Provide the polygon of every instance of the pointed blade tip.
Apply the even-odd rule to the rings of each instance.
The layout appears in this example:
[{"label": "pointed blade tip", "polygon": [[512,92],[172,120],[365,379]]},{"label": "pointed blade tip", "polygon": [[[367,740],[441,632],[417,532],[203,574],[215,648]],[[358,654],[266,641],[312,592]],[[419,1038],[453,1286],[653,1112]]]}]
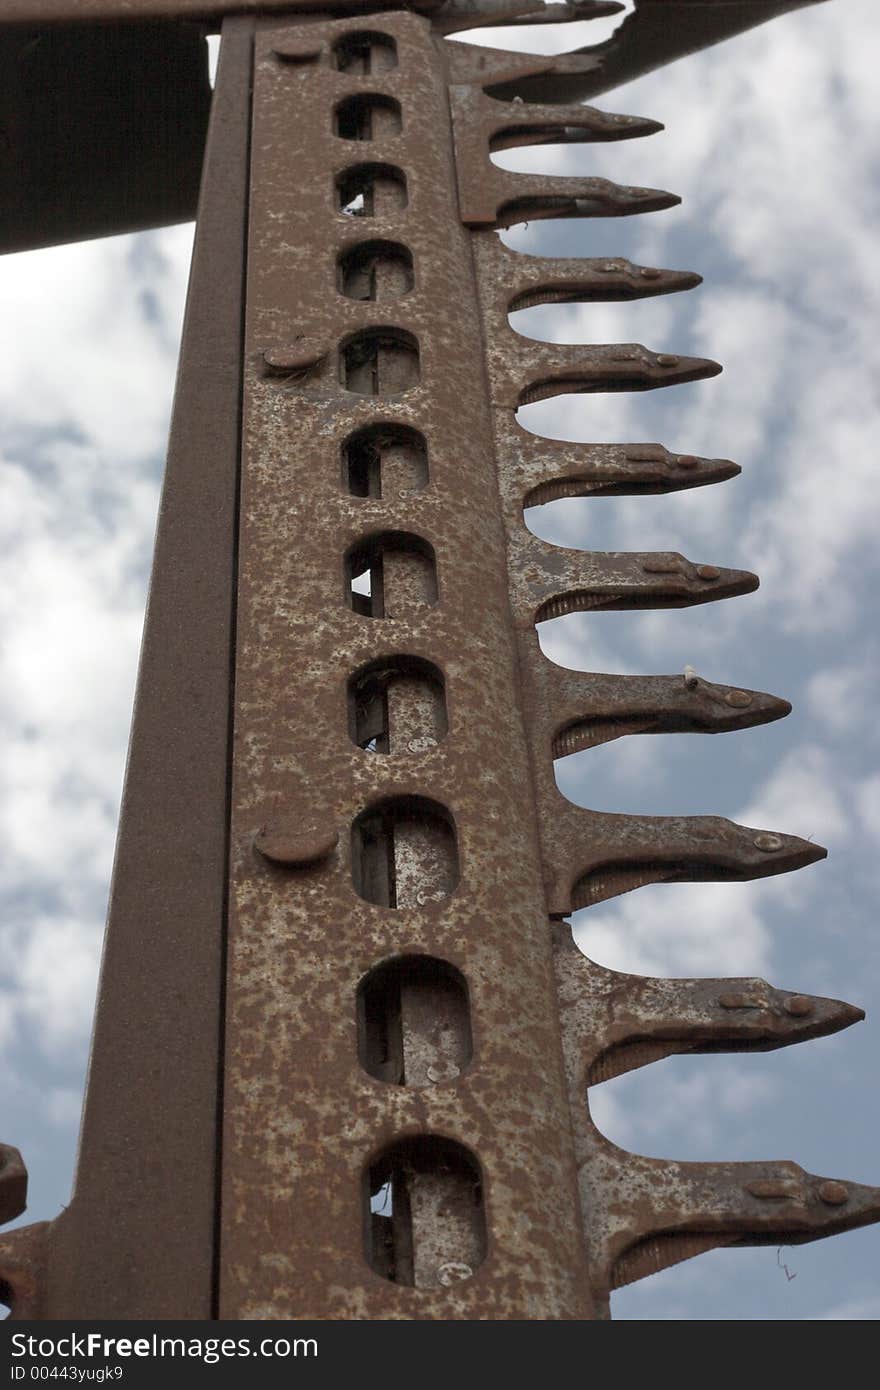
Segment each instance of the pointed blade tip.
[{"label": "pointed blade tip", "polygon": [[849,1004],[844,1001],[838,1001],[838,1015],[841,1020],[839,1026],[841,1029],[849,1027],[856,1023],[865,1021],[866,1017],[866,1011],[861,1007]]}]

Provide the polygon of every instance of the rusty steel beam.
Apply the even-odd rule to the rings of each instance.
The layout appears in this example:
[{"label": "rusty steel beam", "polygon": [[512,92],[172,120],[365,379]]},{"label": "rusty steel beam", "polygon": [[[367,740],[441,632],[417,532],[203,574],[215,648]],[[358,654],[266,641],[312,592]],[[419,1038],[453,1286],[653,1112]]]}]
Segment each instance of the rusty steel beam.
[{"label": "rusty steel beam", "polygon": [[[596,1130],[587,1089],[673,1053],[767,1050],[832,1034],[863,1017],[855,1006],[745,980],[665,980],[622,975],[591,962],[573,946],[567,914],[654,881],[751,879],[807,866],[826,852],[809,841],[716,818],[610,815],[572,805],[556,790],[553,759],[624,735],[745,730],[789,713],[779,697],[683,676],[562,672],[540,652],[535,625],[567,611],[701,605],[750,593],[757,577],[672,553],[587,553],[546,545],[525,528],[523,507],[555,497],[664,492],[727,481],[735,463],[672,453],[658,444],[572,445],[528,435],[515,416],[524,403],[571,391],[660,389],[714,375],[718,365],[637,345],[526,345],[507,323],[510,309],[540,302],[626,299],[693,289],[700,277],[621,261],[543,261],[505,249],[496,230],[525,216],[622,216],[672,205],[675,195],[606,182],[507,174],[491,164],[490,150],[544,140],[643,137],[658,127],[645,119],[498,99],[499,55],[446,42],[449,5],[434,17],[404,11],[229,21],[224,32],[108,934],[77,1185],[69,1211],[0,1239],[0,1287],[19,1318],[602,1320],[613,1289],[716,1246],[806,1241],[880,1219],[879,1190],[808,1175],[791,1162],[681,1164],[624,1153]],[[24,1176],[17,1154],[0,1154],[0,1215],[21,1212]],[[511,54],[505,82],[527,71]]]}]

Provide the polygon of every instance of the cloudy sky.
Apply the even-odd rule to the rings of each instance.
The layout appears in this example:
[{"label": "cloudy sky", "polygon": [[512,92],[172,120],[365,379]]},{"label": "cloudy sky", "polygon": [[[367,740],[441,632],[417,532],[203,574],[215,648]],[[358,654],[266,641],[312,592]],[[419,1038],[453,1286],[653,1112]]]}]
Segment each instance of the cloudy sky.
[{"label": "cloudy sky", "polygon": [[[618,1144],[643,1153],[686,1159],[793,1158],[813,1173],[880,1183],[876,1064],[880,1034],[880,967],[873,923],[880,859],[880,741],[872,708],[880,643],[871,596],[877,581],[877,227],[878,38],[875,0],[830,0],[606,95],[599,106],[663,120],[666,131],[647,140],[496,155],[505,167],[597,175],[681,193],[682,207],[640,218],[540,223],[504,234],[508,244],[534,253],[615,256],[703,273],[705,284],[691,293],[638,304],[527,309],[513,318],[520,333],[561,342],[629,342],[721,360],[721,378],[662,392],[564,398],[527,407],[520,418],[537,433],[588,441],[659,440],[675,451],[736,458],[744,474],[724,485],[666,497],[557,502],[528,513],[536,533],[561,543],[599,549],[680,549],[693,560],[756,570],[762,578],[758,594],[684,611],[574,615],[543,625],[544,649],[560,664],[603,671],[678,672],[688,663],[709,679],[771,691],[794,702],[788,720],[742,734],[622,739],[558,763],[559,786],[577,802],[606,811],[715,814],[812,838],[829,847],[830,860],[791,876],[744,885],[673,885],[644,889],[576,916],[580,945],[597,960],[622,970],[669,975],[763,975],[778,986],[847,999],[868,1009],[868,1021],[834,1038],[755,1057],[671,1059],[595,1090],[596,1123]],[[192,231],[183,227],[0,259],[2,533],[0,603],[3,731],[0,948],[1,1138],[22,1148],[31,1172],[30,1221],[51,1217],[69,1197],[90,1024]],[[880,1314],[880,1232],[871,1229],[805,1247],[714,1252],[618,1293],[612,1311],[622,1319],[872,1320]],[[495,45],[558,51],[602,39],[615,21],[492,34]]]}]

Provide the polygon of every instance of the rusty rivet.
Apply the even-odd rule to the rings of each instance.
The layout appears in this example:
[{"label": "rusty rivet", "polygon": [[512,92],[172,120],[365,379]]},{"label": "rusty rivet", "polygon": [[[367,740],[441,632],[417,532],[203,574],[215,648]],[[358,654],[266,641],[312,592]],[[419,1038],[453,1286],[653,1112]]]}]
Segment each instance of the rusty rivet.
[{"label": "rusty rivet", "polygon": [[407,751],[417,754],[427,752],[437,746],[438,740],[431,736],[425,735],[419,738],[409,740],[407,744]]},{"label": "rusty rivet", "polygon": [[662,273],[659,269],[651,267],[642,267],[639,272],[640,276],[645,279],[654,280],[661,278]]},{"label": "rusty rivet", "polygon": [[328,355],[329,348],[326,343],[314,338],[304,337],[297,340],[292,345],[266,349],[262,354],[265,367],[269,374],[280,375],[303,372],[316,365]]},{"label": "rusty rivet", "polygon": [[458,1078],[460,1074],[460,1069],[454,1062],[449,1062],[445,1065],[437,1066],[429,1066],[427,1069],[427,1076],[430,1081],[435,1084],[452,1081]]},{"label": "rusty rivet", "polygon": [[808,996],[800,995],[794,995],[787,998],[783,1003],[783,1007],[788,1014],[797,1017],[801,1017],[806,1016],[813,1012],[814,1005],[812,1000]]},{"label": "rusty rivet", "polygon": [[718,996],[718,1002],[719,1006],[726,1009],[759,1008],[763,1007],[762,1001],[754,997],[739,993],[726,993]]},{"label": "rusty rivet", "polygon": [[674,367],[679,365],[680,358],[676,355],[672,354],[659,354],[656,358],[657,365],[664,367]]},{"label": "rusty rivet", "polygon": [[667,574],[680,573],[680,561],[673,559],[665,559],[660,557],[643,561],[641,568],[645,573],[654,574]]},{"label": "rusty rivet", "polygon": [[721,573],[720,569],[713,565],[704,564],[697,566],[696,573],[699,578],[708,581],[712,581],[718,579]]},{"label": "rusty rivet", "polygon": [[666,451],[661,448],[653,448],[647,447],[643,449],[633,449],[627,452],[624,456],[626,461],[636,463],[662,463],[666,461],[667,457]]},{"label": "rusty rivet", "polygon": [[282,62],[294,63],[311,62],[319,58],[324,48],[323,43],[316,43],[310,40],[300,41],[290,40],[273,49],[273,56]]},{"label": "rusty rivet", "polygon": [[729,705],[738,708],[742,708],[746,707],[752,703],[752,695],[747,691],[738,689],[734,689],[727,692],[725,696],[725,702]]},{"label": "rusty rivet", "polygon": [[848,1188],[841,1182],[833,1180],[828,1180],[820,1184],[818,1191],[819,1196],[825,1204],[836,1206],[845,1204],[849,1198]]},{"label": "rusty rivet", "polygon": [[782,847],[782,841],[778,836],[767,833],[763,833],[756,836],[753,842],[755,847],[761,851],[769,853],[779,851]]},{"label": "rusty rivet", "polygon": [[780,1179],[759,1180],[746,1184],[746,1191],[756,1198],[767,1200],[789,1199],[796,1195],[790,1183]]},{"label": "rusty rivet", "polygon": [[698,465],[699,461],[697,457],[693,455],[678,455],[675,460],[676,466],[682,469],[689,470],[695,469]]},{"label": "rusty rivet", "polygon": [[305,866],[327,858],[338,845],[338,830],[329,824],[291,824],[277,821],[261,827],[254,839],[254,846],[262,856],[274,863],[292,867]]}]

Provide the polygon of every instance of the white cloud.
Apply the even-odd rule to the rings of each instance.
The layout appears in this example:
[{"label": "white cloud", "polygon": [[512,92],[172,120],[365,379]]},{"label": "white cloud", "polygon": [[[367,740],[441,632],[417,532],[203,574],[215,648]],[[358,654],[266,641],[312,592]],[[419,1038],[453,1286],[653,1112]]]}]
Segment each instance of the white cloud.
[{"label": "white cloud", "polygon": [[117,467],[154,453],[163,446],[172,379],[169,367],[175,359],[192,228],[185,226],[152,233],[149,239],[125,237],[0,257],[0,293],[5,309],[0,325],[0,351],[6,366],[0,397],[0,411],[14,418],[18,430],[65,427],[112,455]]},{"label": "white cloud", "polygon": [[880,844],[880,773],[876,773],[864,780],[858,788],[854,797],[864,832]]},{"label": "white cloud", "polygon": [[705,883],[654,885],[574,915],[578,944],[592,960],[620,971],[653,975],[700,976],[759,974],[767,972],[770,956],[770,938],[763,911],[771,880],[752,883]]},{"label": "white cloud", "polygon": [[[740,1131],[754,1124],[757,1112],[774,1102],[778,1084],[755,1069],[745,1070],[737,1063],[723,1058],[671,1058],[652,1065],[649,1078],[644,1072],[632,1072],[590,1090],[590,1113],[598,1129],[614,1142],[631,1151],[658,1157],[681,1158],[730,1158],[728,1133],[732,1124]],[[641,1103],[649,1094],[650,1104]]]},{"label": "white cloud", "polygon": [[738,818],[745,823],[760,829],[777,829],[825,843],[830,840],[841,840],[850,829],[850,816],[837,789],[844,781],[824,749],[809,745],[801,745],[790,751],[773,770]]},{"label": "white cloud", "polygon": [[[158,490],[158,457],[166,432],[191,229],[184,227],[136,238],[119,239],[0,259],[0,285],[8,311],[0,327],[0,348],[10,368],[0,389],[0,411],[7,419],[0,468],[5,505],[0,523],[3,582],[0,586],[0,717],[5,745],[0,787],[0,891],[4,900],[4,973],[0,1025],[8,1041],[27,1039],[59,1067],[82,1050],[90,1024]],[[71,1124],[73,1113],[63,1085],[49,1090],[46,1113],[52,1124]]]},{"label": "white cloud", "polygon": [[15,1012],[36,1044],[45,1055],[63,1061],[70,1048],[80,1048],[89,1030],[93,1004],[102,931],[97,924],[55,916],[47,916],[29,923],[26,931],[4,933],[4,945],[10,982],[15,995]]},{"label": "white cloud", "polygon": [[836,1305],[829,1311],[821,1315],[819,1320],[880,1320],[880,1293],[858,1298],[850,1299]]},{"label": "white cloud", "polygon": [[79,1091],[69,1087],[53,1087],[44,1098],[44,1109],[50,1123],[65,1131],[78,1125],[82,1106],[82,1095]]},{"label": "white cloud", "polygon": [[880,674],[872,661],[862,661],[851,664],[841,664],[818,671],[809,681],[806,690],[806,700],[813,713],[833,734],[848,737],[863,736],[874,726],[874,701],[880,678]]}]

